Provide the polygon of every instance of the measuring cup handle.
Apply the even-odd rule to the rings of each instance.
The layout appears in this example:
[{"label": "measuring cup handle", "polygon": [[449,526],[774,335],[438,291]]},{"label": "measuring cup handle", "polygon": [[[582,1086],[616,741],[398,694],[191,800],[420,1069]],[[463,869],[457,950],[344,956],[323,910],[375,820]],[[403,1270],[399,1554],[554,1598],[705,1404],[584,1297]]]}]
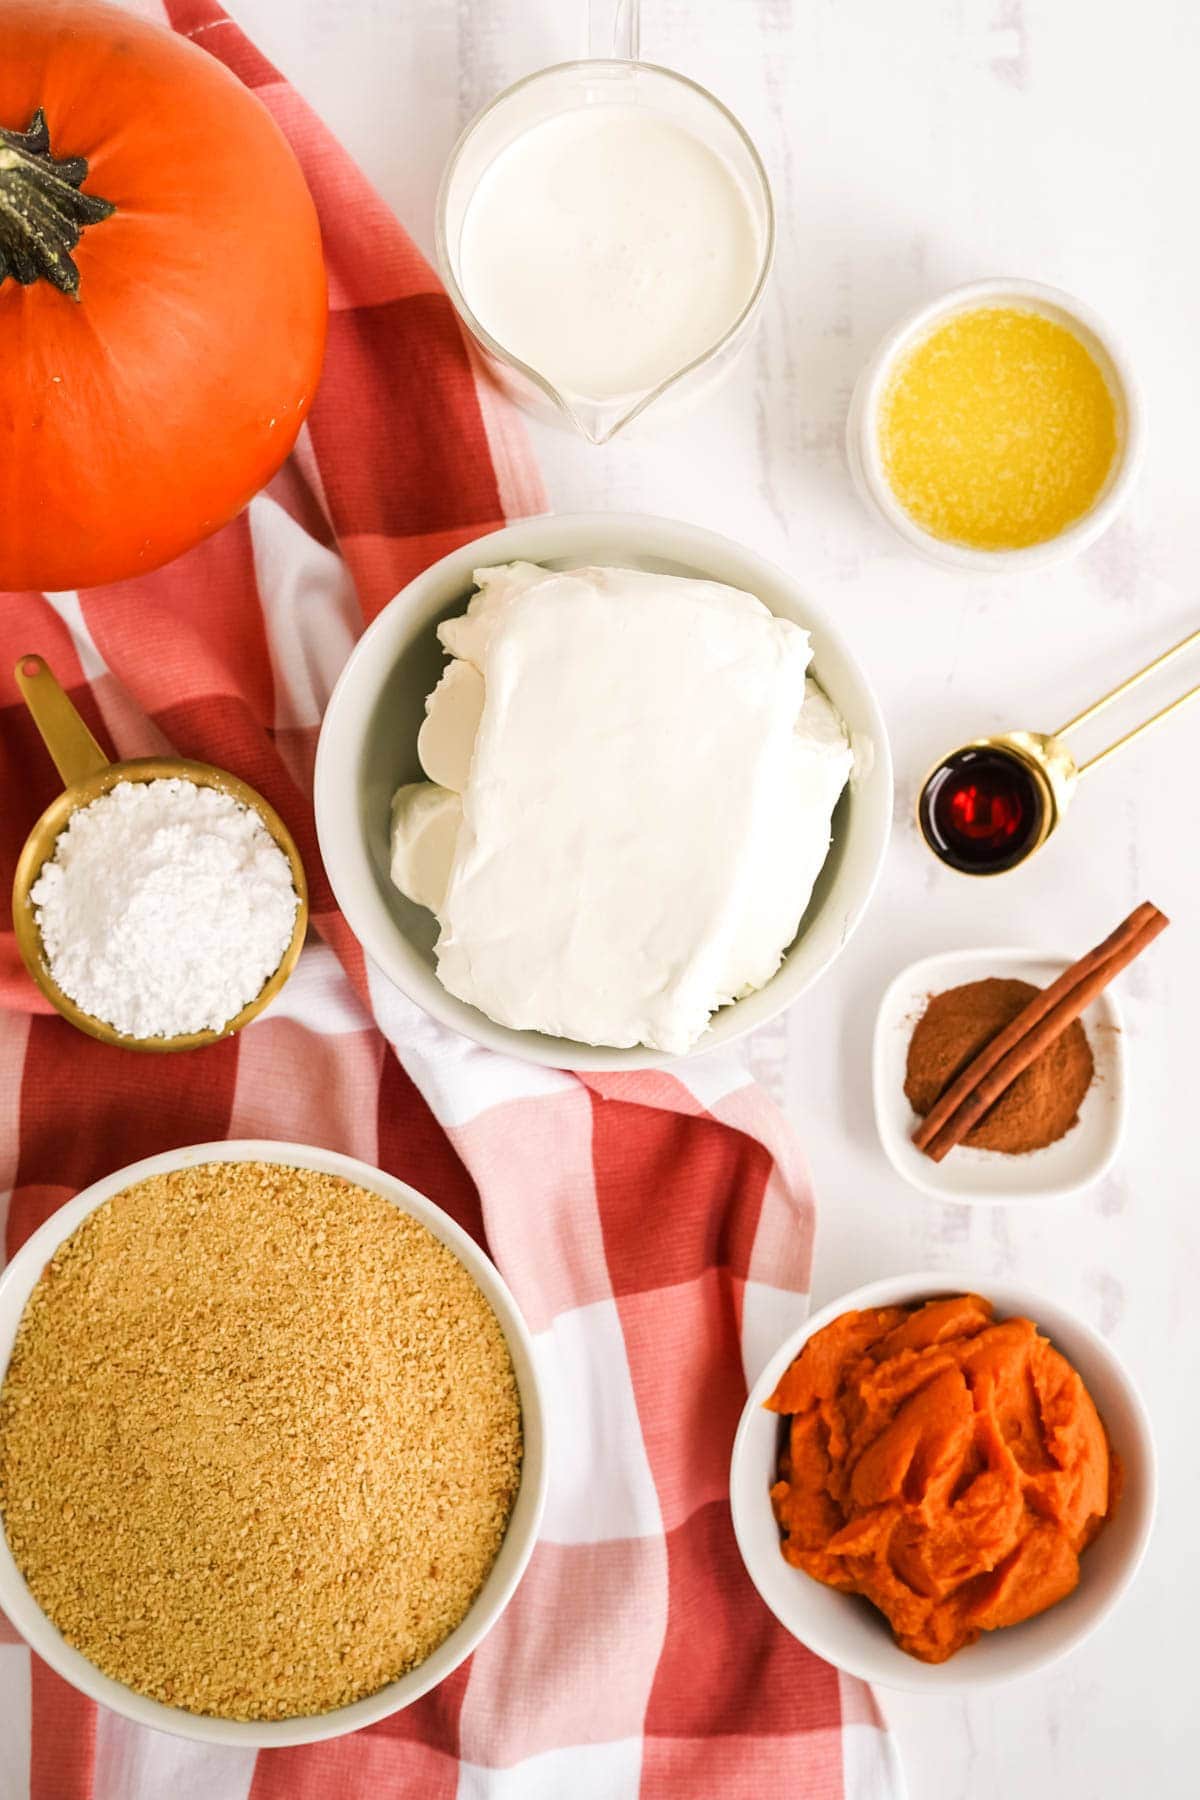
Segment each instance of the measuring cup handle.
[{"label": "measuring cup handle", "polygon": [[640,22],[640,0],[589,0],[589,53],[592,58],[637,61],[639,56]]},{"label": "measuring cup handle", "polygon": [[27,654],[18,659],[14,671],[17,686],[63,782],[68,787],[108,766],[110,759],[98,744],[68,696],[57,681],[43,658],[35,654]]}]

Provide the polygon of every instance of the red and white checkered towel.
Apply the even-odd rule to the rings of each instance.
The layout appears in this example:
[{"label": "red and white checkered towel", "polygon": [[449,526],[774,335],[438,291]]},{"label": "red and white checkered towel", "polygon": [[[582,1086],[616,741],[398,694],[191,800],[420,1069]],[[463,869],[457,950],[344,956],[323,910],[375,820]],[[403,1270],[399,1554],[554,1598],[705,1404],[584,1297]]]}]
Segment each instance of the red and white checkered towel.
[{"label": "red and white checkered towel", "polygon": [[903,1792],[897,1762],[869,1692],[795,1644],[760,1603],[738,1561],[726,1498],[728,1455],[747,1380],[805,1309],[814,1211],[804,1163],[781,1120],[737,1064],[710,1058],[669,1073],[582,1078],[498,1058],[435,1025],[369,967],[333,904],[314,838],[310,778],[321,709],[354,636],[404,582],[441,553],[542,504],[538,484],[514,420],[475,378],[451,309],[419,253],[310,111],[210,0],[167,0],[168,17],[256,89],[295,147],[323,216],[333,309],[324,382],[294,457],[268,491],[217,537],[155,576],[89,593],[0,597],[0,884],[7,888],[23,836],[56,791],[56,778],[10,679],[20,653],[44,653],[102,744],[121,758],[174,750],[231,767],[267,794],[294,830],[311,878],[313,931],[294,978],[269,1013],[239,1037],[193,1054],[151,1061],[92,1042],[47,1011],[20,966],[11,931],[0,934],[0,1181],[8,1253],[76,1190],[135,1159],[187,1142],[258,1136],[327,1144],[396,1173],[433,1198],[490,1249],[533,1330],[549,1399],[551,1486],[543,1533],[522,1586],[496,1629],[461,1670],[410,1709],[355,1735],[309,1748],[255,1753],[196,1746],[133,1725],[81,1698],[7,1632],[0,1643],[0,1800],[332,1800],[416,1795],[421,1800],[690,1800],[707,1795],[889,1800]]}]

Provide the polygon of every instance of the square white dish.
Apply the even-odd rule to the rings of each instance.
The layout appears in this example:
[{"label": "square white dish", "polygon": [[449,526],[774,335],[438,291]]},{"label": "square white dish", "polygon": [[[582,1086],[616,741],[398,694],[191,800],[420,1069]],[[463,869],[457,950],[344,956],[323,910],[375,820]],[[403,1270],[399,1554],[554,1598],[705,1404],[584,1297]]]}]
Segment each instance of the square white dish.
[{"label": "square white dish", "polygon": [[913,1030],[933,993],[992,976],[1023,980],[1043,988],[1064,972],[1072,959],[1012,948],[951,951],[922,959],[903,970],[886,989],[877,1016],[873,1050],[874,1109],[881,1143],[894,1169],[912,1186],[935,1198],[969,1204],[1062,1198],[1091,1186],[1109,1170],[1118,1152],[1124,1128],[1126,1105],[1125,1051],[1121,1015],[1111,987],[1103,991],[1082,1016],[1095,1062],[1095,1078],[1081,1106],[1078,1122],[1060,1141],[1044,1149],[1016,1156],[958,1146],[936,1164],[910,1141],[919,1121],[904,1093],[908,1045]]}]

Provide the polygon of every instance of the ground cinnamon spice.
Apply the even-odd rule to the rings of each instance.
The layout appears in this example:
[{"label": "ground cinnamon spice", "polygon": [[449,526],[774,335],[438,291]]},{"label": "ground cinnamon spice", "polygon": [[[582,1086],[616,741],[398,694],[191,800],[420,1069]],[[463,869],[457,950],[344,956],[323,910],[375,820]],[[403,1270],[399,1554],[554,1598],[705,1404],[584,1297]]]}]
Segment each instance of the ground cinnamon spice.
[{"label": "ground cinnamon spice", "polygon": [[[1027,982],[1005,978],[989,978],[960,986],[932,996],[910,1039],[904,1092],[915,1112],[924,1117],[941,1094],[997,1033],[1021,1012],[1038,990]],[[1082,1022],[1076,1020],[1016,1079],[963,1140],[969,1146],[1017,1155],[1046,1147],[1063,1137],[1077,1121],[1078,1110],[1094,1076],[1093,1057]]]}]

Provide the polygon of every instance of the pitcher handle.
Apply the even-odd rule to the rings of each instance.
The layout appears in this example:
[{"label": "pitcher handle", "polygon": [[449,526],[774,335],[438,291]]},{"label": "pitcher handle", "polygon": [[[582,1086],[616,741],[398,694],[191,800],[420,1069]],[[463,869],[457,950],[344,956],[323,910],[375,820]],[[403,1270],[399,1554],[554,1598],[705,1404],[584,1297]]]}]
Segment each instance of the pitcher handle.
[{"label": "pitcher handle", "polygon": [[640,19],[640,0],[589,0],[589,53],[592,58],[637,61],[639,57]]}]

